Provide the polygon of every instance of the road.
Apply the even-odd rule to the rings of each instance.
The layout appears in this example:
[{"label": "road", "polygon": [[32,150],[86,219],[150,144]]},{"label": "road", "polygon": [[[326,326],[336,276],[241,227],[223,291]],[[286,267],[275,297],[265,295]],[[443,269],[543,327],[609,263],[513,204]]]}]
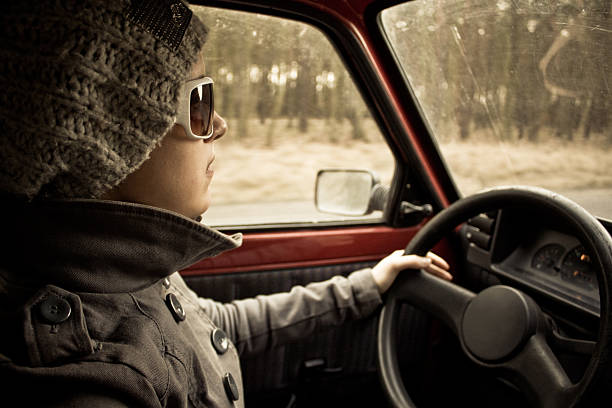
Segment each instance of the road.
[{"label": "road", "polygon": [[[367,217],[343,217],[318,212],[312,202],[294,201],[286,202],[246,204],[213,205],[204,215],[204,223],[213,226],[236,225],[271,224],[302,222],[311,223],[340,220],[348,220],[369,219],[381,216],[375,213]],[[589,189],[584,190],[561,191],[559,193],[573,200],[595,215],[612,220],[612,189]]]},{"label": "road", "polygon": [[286,202],[263,203],[249,204],[227,204],[215,206],[214,203],[211,207],[203,216],[203,222],[210,226],[233,225],[299,223],[299,222],[310,223],[344,220],[355,220],[376,218],[380,217],[380,212],[374,213],[365,217],[348,217],[330,214],[325,214],[318,211],[312,202],[296,201],[288,201]]},{"label": "road", "polygon": [[561,192],[559,193],[574,201],[596,216],[612,220],[612,189],[588,189],[584,190],[576,190]]}]

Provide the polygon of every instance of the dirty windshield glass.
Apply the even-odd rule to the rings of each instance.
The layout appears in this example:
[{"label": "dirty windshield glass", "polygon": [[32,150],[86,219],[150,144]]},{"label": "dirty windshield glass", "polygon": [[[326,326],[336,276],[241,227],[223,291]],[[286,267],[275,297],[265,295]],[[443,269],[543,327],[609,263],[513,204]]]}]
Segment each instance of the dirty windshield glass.
[{"label": "dirty windshield glass", "polygon": [[535,185],[559,192],[574,200],[596,215],[612,219],[612,118],[611,110],[612,66],[612,2],[608,0],[561,1],[503,0],[494,1],[420,0],[393,7],[383,12],[381,22],[415,96],[461,193],[467,195],[490,186],[516,184]]}]

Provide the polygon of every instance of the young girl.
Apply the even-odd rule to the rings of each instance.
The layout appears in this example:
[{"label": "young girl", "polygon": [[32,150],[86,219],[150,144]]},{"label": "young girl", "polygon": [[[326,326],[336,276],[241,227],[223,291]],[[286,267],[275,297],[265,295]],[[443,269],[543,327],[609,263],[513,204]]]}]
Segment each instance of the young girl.
[{"label": "young girl", "polygon": [[385,292],[401,270],[421,268],[445,279],[451,279],[446,261],[431,253],[425,258],[396,251],[372,268],[278,294],[224,304],[196,297],[176,271],[241,244],[241,235],[227,236],[197,222],[212,202],[209,186],[214,173],[214,146],[228,130],[224,119],[214,111],[212,81],[207,75],[201,50],[208,31],[181,0],[56,0],[3,2],[0,17],[0,187],[5,218],[4,233],[10,239],[0,260],[0,323],[0,376],[5,396],[23,405],[68,406],[244,406],[244,400],[238,356],[240,352],[256,352],[304,337],[319,328],[366,316],[377,309]]}]

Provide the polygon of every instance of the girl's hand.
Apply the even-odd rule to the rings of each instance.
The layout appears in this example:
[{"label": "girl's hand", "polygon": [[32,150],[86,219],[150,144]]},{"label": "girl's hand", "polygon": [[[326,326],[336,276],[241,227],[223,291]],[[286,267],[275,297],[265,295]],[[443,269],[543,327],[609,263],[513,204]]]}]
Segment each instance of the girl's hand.
[{"label": "girl's hand", "polygon": [[443,258],[429,251],[425,257],[414,255],[404,255],[404,250],[397,250],[380,261],[372,270],[372,274],[381,294],[385,293],[393,283],[400,271],[408,269],[423,269],[427,272],[446,280],[452,280],[452,276],[448,271],[450,266]]}]

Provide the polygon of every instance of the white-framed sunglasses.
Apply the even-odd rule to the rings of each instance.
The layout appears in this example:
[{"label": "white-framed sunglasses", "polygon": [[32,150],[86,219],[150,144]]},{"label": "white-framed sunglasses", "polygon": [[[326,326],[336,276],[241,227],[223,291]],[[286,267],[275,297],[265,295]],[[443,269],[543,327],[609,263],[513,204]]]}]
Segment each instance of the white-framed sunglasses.
[{"label": "white-framed sunglasses", "polygon": [[214,104],[213,91],[213,80],[209,77],[204,77],[192,80],[184,83],[181,88],[176,121],[175,123],[180,125],[185,129],[185,133],[190,137],[197,139],[205,140],[210,139],[213,135]]}]

